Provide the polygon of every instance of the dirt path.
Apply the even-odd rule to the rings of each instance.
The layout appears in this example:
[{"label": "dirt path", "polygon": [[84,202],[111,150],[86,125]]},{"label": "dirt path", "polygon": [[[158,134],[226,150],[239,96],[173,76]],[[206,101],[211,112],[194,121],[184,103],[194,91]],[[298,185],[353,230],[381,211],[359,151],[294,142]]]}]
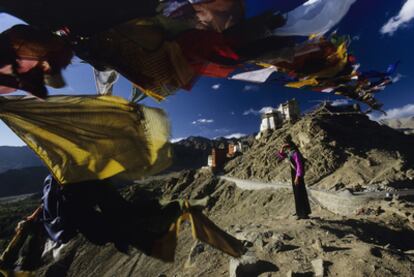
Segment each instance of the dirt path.
[{"label": "dirt path", "polygon": [[[276,182],[272,182],[266,183],[261,181],[255,180],[245,180],[237,178],[225,176],[219,176],[220,179],[226,180],[234,183],[240,188],[246,190],[253,190],[270,189],[291,188],[291,183]],[[331,192],[328,193],[335,194],[345,196],[354,197],[358,197],[375,198],[382,199],[386,197],[387,191],[382,191],[378,192],[357,192],[350,194],[343,194]],[[400,189],[390,194],[402,196],[414,196],[414,189]],[[320,190],[316,190],[308,187],[308,191],[322,191]]]},{"label": "dirt path", "polygon": [[[323,207],[334,213],[341,215],[349,215],[353,214],[360,209],[373,202],[383,200],[386,196],[387,192],[372,192],[352,193],[348,191],[334,192],[330,192],[308,188],[308,193],[313,200]],[[292,185],[283,183],[266,183],[258,181],[248,180],[244,180],[236,178],[224,176],[220,176],[219,178],[236,184],[240,189],[247,190],[279,189],[286,188],[290,189]],[[398,190],[392,193],[390,197],[394,194],[400,196],[414,196],[414,189],[404,189],[402,190]]]},{"label": "dirt path", "polygon": [[236,178],[224,176],[220,176],[219,178],[236,184],[236,186],[244,190],[251,190],[272,189],[291,188],[291,185],[287,183],[266,183],[259,181],[248,180],[244,180]]}]

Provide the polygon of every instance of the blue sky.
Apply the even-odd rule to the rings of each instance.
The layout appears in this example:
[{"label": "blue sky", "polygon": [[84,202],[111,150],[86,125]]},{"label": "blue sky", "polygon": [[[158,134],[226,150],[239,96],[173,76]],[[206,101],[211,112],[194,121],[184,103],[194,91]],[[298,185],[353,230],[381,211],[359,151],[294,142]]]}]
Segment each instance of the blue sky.
[{"label": "blue sky", "polygon": [[[200,78],[191,91],[182,91],[160,103],[150,99],[143,100],[143,104],[164,108],[169,115],[172,125],[172,138],[182,138],[192,135],[203,136],[211,138],[236,134],[250,134],[258,131],[260,123],[260,117],[257,112],[264,107],[273,106],[292,98],[296,98],[299,102],[302,110],[307,110],[322,100],[338,100],[343,98],[336,96],[303,90],[289,89],[274,83],[267,83],[260,85],[238,81],[212,78]],[[361,70],[377,69],[382,71],[389,64],[401,59],[401,63],[398,69],[397,82],[378,94],[377,98],[384,103],[384,109],[390,111],[389,115],[393,117],[408,116],[414,116],[414,95],[413,91],[414,83],[414,56],[412,52],[414,45],[414,0],[357,0],[347,15],[336,28],[339,34],[349,34],[353,39],[351,48],[361,64]],[[68,87],[58,90],[51,90],[52,94],[95,94],[95,87],[91,67],[75,59],[72,64],[64,73]],[[253,15],[273,7],[281,7],[282,0],[268,0],[258,1],[248,0],[247,5],[247,16]],[[24,144],[0,121],[0,145],[20,145]],[[130,96],[131,84],[122,77],[115,86],[115,94],[126,98]],[[0,13],[0,31],[8,28],[19,21],[7,15]],[[289,1],[289,4],[304,2],[300,0]]]}]

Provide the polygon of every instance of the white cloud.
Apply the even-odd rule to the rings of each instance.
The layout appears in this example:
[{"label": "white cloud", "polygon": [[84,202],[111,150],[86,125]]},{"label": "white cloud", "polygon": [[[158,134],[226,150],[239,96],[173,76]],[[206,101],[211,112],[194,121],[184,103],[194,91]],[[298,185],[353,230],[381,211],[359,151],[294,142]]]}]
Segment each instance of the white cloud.
[{"label": "white cloud", "polygon": [[245,85],[243,89],[243,91],[257,91],[261,88],[259,86],[255,85]]},{"label": "white cloud", "polygon": [[345,99],[338,99],[331,102],[332,107],[333,106],[342,106],[347,105],[351,102],[349,100]]},{"label": "white cloud", "polygon": [[401,118],[410,117],[414,116],[414,104],[408,104],[406,105],[398,108],[390,109],[386,111],[386,115],[383,114],[379,115],[378,114],[374,115],[370,114],[369,116],[371,120],[380,121],[378,120],[391,119],[396,119]]},{"label": "white cloud", "polygon": [[398,14],[390,19],[389,20],[381,29],[380,32],[383,34],[387,34],[391,35],[401,27],[403,27],[407,25],[414,17],[414,0],[407,0],[402,7]]},{"label": "white cloud", "polygon": [[256,115],[256,116],[264,113],[271,112],[274,110],[272,107],[264,107],[259,110],[255,110],[251,108],[250,109],[243,112],[243,115]]},{"label": "white cloud", "polygon": [[192,122],[193,125],[210,124],[214,122],[214,120],[212,119],[207,119],[201,118],[203,119],[198,119]]},{"label": "white cloud", "polygon": [[221,85],[220,83],[217,84],[212,85],[212,87],[210,87],[214,90],[216,90],[220,89]]},{"label": "white cloud", "polygon": [[227,128],[218,128],[214,130],[214,132],[219,133],[227,133],[231,131]]},{"label": "white cloud", "polygon": [[260,114],[259,110],[255,110],[251,108],[250,109],[243,112],[243,115],[246,115],[244,116],[252,114],[253,115],[258,115]]},{"label": "white cloud", "polygon": [[238,139],[242,137],[246,136],[246,134],[240,133],[235,133],[225,136],[226,139],[234,138]]},{"label": "white cloud", "polygon": [[170,139],[171,144],[172,143],[175,143],[185,139],[188,137],[180,137],[178,138],[174,138]]},{"label": "white cloud", "polygon": [[236,112],[232,111],[229,113],[233,116],[236,114],[234,113]]}]

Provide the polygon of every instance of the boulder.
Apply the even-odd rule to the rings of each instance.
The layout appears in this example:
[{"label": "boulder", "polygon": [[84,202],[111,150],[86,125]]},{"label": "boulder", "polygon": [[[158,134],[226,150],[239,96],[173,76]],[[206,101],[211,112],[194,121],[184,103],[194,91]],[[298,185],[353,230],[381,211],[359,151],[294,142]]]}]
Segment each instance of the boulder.
[{"label": "boulder", "polygon": [[325,276],[324,262],[323,260],[319,258],[320,259],[316,259],[311,262],[314,272],[314,276],[317,277],[321,277]]},{"label": "boulder", "polygon": [[275,272],[278,270],[277,266],[270,262],[262,260],[258,260],[255,256],[251,255],[245,255],[240,258],[236,259],[232,257],[229,264],[229,277],[251,277],[258,276],[263,273],[268,272]]}]

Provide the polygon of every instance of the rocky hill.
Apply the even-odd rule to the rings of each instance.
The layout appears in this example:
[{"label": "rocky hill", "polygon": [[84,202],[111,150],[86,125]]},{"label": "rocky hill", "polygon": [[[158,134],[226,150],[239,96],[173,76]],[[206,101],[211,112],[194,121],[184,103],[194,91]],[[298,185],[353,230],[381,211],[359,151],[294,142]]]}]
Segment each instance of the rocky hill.
[{"label": "rocky hill", "polygon": [[[317,276],[317,271],[322,272],[323,276],[410,276],[414,270],[414,257],[412,253],[414,242],[412,235],[413,221],[411,204],[395,200],[391,202],[380,201],[372,207],[373,213],[366,213],[344,217],[333,214],[312,202],[312,220],[298,221],[292,216],[294,208],[293,197],[289,189],[250,191],[245,191],[204,171],[185,171],[138,183],[124,190],[123,195],[132,202],[140,201],[144,188],[151,188],[150,195],[169,199],[184,198],[200,198],[207,195],[212,196],[205,213],[211,218],[224,230],[245,241],[248,251],[240,260],[234,259],[202,243],[193,241],[189,227],[185,224],[181,233],[174,263],[164,263],[144,255],[132,248],[129,255],[117,251],[113,245],[99,246],[93,245],[80,236],[63,248],[57,261],[49,261],[37,272],[37,276],[179,276],[229,276],[233,277],[254,276]],[[130,220],[142,220],[138,218]]]},{"label": "rocky hill", "polygon": [[414,142],[413,138],[389,127],[370,120],[366,115],[360,113],[340,114],[334,114],[321,111],[315,111],[292,125],[288,124],[278,130],[265,134],[261,139],[256,141],[247,152],[231,161],[226,165],[225,170],[229,175],[244,179],[255,179],[278,182],[289,182],[290,176],[289,164],[284,162],[278,164],[275,153],[282,145],[281,139],[289,133],[306,159],[306,174],[305,179],[307,184],[326,189],[339,189],[345,187],[358,190],[370,186],[414,186]]}]

